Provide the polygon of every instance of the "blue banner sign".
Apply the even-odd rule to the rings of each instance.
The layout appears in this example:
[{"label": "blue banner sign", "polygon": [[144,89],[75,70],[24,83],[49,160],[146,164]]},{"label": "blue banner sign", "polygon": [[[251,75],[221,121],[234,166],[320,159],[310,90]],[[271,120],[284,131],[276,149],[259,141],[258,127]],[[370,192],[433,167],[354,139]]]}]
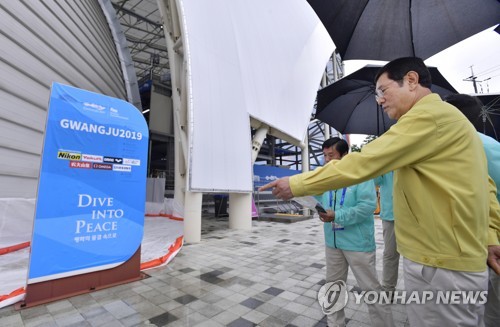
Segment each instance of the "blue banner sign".
[{"label": "blue banner sign", "polygon": [[60,84],[53,83],[48,112],[37,197],[29,269],[28,284],[112,268],[128,260],[138,249],[142,241],[144,221],[148,146],[148,127],[140,111],[132,105],[122,100]]},{"label": "blue banner sign", "polygon": [[300,171],[277,167],[272,166],[260,165],[253,165],[253,175],[254,189],[264,185],[275,180],[287,176],[291,176],[300,173]]}]

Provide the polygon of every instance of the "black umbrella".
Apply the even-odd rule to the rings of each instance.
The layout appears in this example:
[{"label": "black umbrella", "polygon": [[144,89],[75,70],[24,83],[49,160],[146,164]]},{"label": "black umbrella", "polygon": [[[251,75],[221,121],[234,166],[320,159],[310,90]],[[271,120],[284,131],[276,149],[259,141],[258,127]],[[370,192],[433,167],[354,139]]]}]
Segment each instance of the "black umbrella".
[{"label": "black umbrella", "polygon": [[[374,80],[377,73],[381,66],[372,65],[368,65],[318,91],[317,98],[317,105],[315,118],[330,125],[343,134],[357,134],[380,135],[390,128],[396,121],[389,118],[378,106],[375,99],[375,87]],[[443,96],[457,92],[435,67],[429,67],[433,83],[431,87],[432,91]]]},{"label": "black umbrella", "polygon": [[389,61],[401,57],[415,56],[426,59],[443,50],[465,39],[490,27],[500,23],[500,2],[495,0],[363,0],[307,0],[325,26],[333,40],[343,60],[358,59]]}]

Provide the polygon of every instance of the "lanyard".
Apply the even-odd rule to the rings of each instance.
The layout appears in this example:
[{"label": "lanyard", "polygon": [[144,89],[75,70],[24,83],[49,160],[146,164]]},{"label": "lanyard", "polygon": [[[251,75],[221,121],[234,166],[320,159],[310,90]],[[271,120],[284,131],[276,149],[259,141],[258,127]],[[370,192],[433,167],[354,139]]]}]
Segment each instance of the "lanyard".
[{"label": "lanyard", "polygon": [[[336,189],[332,200],[332,191],[329,192],[329,202],[330,208],[331,208],[333,204],[333,209],[335,212],[336,206],[336,201],[337,191]],[[342,193],[339,205],[342,207],[344,203],[345,199],[346,192],[347,188],[343,188],[342,191]]]},{"label": "lanyard", "polygon": [[[344,227],[340,225],[339,225],[333,221],[331,222],[332,226],[332,229],[334,232],[338,230],[344,230]],[[346,192],[347,188],[343,188],[342,191],[342,193],[339,205],[342,207],[344,203]],[[336,207],[336,200],[337,190],[335,190],[335,192],[333,200],[333,210],[335,213]],[[330,209],[332,205],[332,196],[331,191],[329,192],[330,198]]]}]

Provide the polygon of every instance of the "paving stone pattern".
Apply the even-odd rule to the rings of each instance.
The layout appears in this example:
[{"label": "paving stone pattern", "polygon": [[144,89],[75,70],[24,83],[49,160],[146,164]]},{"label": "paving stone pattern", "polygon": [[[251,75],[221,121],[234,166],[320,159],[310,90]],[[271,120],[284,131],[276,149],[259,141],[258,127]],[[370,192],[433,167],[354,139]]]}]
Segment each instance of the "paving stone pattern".
[{"label": "paving stone pattern", "polygon": [[[175,259],[169,265],[145,271],[149,277],[142,280],[18,311],[12,306],[0,309],[0,327],[67,326],[170,326],[236,327],[257,326],[267,327],[282,326],[293,327],[326,326],[326,318],[321,310],[316,298],[318,290],[325,281],[325,265],[323,227],[317,218],[289,224],[276,222],[254,221],[251,231],[229,230],[227,218],[204,217],[202,221],[202,242],[195,244],[185,244]],[[345,310],[348,320],[347,327],[370,326],[366,305],[356,305],[351,297]],[[383,244],[380,219],[375,219],[377,251],[377,269],[380,279]],[[397,326],[408,326],[404,305],[391,305]],[[350,289],[358,287],[350,270],[347,283]],[[403,288],[401,264],[398,289]]]}]

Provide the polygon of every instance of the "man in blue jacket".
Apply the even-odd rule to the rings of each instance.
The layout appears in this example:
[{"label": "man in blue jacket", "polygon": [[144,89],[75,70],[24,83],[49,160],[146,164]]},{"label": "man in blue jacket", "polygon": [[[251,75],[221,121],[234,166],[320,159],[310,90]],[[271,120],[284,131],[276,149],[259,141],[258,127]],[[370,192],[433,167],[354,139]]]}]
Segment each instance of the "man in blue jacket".
[{"label": "man in blue jacket", "polygon": [[[376,291],[380,292],[382,288],[377,278],[375,253],[374,222],[373,213],[376,208],[376,194],[373,179],[362,183],[341,189],[325,192],[322,197],[322,205],[328,212],[319,214],[321,219],[324,223],[326,268],[326,282],[333,282],[340,281],[347,282],[348,268],[350,267],[362,291]],[[349,146],[346,141],[336,137],[325,141],[322,147],[326,164],[332,160],[339,160],[348,153]],[[368,306],[369,313],[372,326],[394,326],[391,309],[389,305],[374,304]],[[328,315],[328,326],[345,326],[345,315],[343,309]]]}]

